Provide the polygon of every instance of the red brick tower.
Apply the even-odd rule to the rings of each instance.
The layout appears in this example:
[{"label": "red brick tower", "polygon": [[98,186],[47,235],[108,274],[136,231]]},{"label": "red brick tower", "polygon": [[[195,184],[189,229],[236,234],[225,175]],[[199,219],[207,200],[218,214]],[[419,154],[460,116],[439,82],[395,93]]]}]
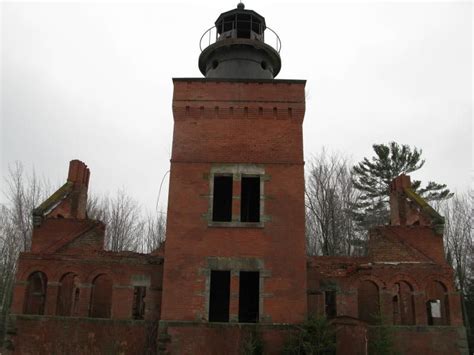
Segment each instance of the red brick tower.
[{"label": "red brick tower", "polygon": [[305,109],[304,80],[274,80],[281,66],[278,39],[276,49],[269,45],[270,32],[263,17],[239,4],[237,9],[221,14],[211,32],[203,34],[203,40],[216,41],[203,50],[198,65],[206,78],[175,78],[173,103],[174,125],[164,272],[161,327],[167,345],[161,344],[173,353],[212,353],[210,346],[218,353],[232,353],[237,350],[234,342],[243,322],[264,325],[266,342],[276,344],[281,337],[273,335],[283,324],[303,322],[307,310],[304,191],[302,125]]}]

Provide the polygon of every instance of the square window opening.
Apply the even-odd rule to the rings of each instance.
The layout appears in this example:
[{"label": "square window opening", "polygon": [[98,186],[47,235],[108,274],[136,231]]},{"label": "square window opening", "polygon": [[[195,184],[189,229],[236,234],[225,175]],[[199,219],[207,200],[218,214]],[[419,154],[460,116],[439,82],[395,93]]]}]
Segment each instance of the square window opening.
[{"label": "square window opening", "polygon": [[229,314],[230,292],[230,271],[216,271],[211,271],[210,286],[209,311],[209,322],[229,322]]},{"label": "square window opening", "polygon": [[232,188],[233,180],[232,176],[214,176],[213,201],[212,220],[220,222],[230,222],[232,219]]},{"label": "square window opening", "polygon": [[259,301],[260,277],[259,272],[252,272],[240,271],[239,292],[239,322],[250,323],[257,323],[259,319]]},{"label": "square window opening", "polygon": [[243,176],[241,180],[241,222],[260,222],[260,177],[255,177]]}]

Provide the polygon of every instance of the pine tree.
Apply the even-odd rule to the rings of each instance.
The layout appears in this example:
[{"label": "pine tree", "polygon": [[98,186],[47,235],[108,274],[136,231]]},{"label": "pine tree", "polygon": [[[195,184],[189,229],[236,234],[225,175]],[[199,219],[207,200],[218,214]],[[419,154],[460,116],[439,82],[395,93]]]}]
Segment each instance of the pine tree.
[{"label": "pine tree", "polygon": [[[360,226],[364,228],[369,228],[373,226],[387,224],[389,215],[389,186],[391,181],[396,177],[403,173],[408,174],[417,170],[424,166],[425,160],[421,158],[422,149],[412,148],[408,145],[400,145],[394,141],[388,144],[374,144],[373,147],[375,154],[371,159],[365,158],[352,168],[352,176],[354,187],[361,191],[361,195],[358,202],[354,207],[354,217]],[[430,181],[425,187],[421,187],[421,182],[416,180],[412,182],[412,187],[417,193],[428,201],[433,201],[446,199],[452,197],[453,194],[447,188],[445,184],[440,184]]]}]

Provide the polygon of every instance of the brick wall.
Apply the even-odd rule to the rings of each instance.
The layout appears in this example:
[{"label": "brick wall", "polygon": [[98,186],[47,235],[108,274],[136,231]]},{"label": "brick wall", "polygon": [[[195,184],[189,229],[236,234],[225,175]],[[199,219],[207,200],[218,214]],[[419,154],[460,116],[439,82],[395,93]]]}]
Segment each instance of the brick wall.
[{"label": "brick wall", "polygon": [[10,316],[10,333],[14,333],[15,343],[14,354],[30,354],[40,355],[61,354],[76,355],[91,354],[151,354],[156,353],[157,323],[152,321],[122,320],[116,320],[70,317],[29,316],[23,315]]},{"label": "brick wall", "polygon": [[[258,271],[260,276],[260,291],[259,322],[263,324],[302,322],[306,314],[306,277],[303,148],[302,150],[302,124],[304,113],[304,81],[229,81],[190,79],[174,79],[173,111],[175,120],[171,166],[164,273],[162,319],[167,322],[172,348],[187,343],[180,338],[194,339],[189,330],[175,329],[170,321],[184,321],[196,324],[207,324],[209,301],[209,289],[210,271],[217,268],[231,270],[230,322],[238,322],[239,286],[239,271]],[[241,171],[260,171],[262,217],[257,225],[245,226],[239,222],[212,224],[210,214],[212,174],[219,171],[233,171],[233,215],[238,221]],[[221,338],[216,335],[209,335],[207,346]],[[220,331],[213,328],[202,332],[216,334]]]}]

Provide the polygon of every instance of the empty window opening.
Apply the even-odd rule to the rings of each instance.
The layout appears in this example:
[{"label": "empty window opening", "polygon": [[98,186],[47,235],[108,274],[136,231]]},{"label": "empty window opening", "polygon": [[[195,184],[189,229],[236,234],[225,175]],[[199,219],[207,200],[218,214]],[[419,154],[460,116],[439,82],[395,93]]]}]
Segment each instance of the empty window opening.
[{"label": "empty window opening", "polygon": [[132,313],[133,319],[144,319],[145,309],[145,305],[146,287],[144,286],[136,286],[138,287],[134,287],[134,296],[133,300]]},{"label": "empty window opening", "polygon": [[211,271],[210,288],[209,311],[209,322],[229,322],[229,313],[230,291],[230,271],[217,271],[213,270],[215,271]]},{"label": "empty window opening", "polygon": [[79,281],[77,276],[72,273],[67,273],[61,278],[58,293],[57,303],[57,307],[56,311],[58,316],[72,316],[76,315],[77,311],[79,296]]},{"label": "empty window opening", "polygon": [[410,284],[404,281],[401,281],[395,284],[397,294],[398,308],[398,313],[399,315],[397,319],[398,323],[395,323],[395,318],[394,321],[395,324],[407,325],[414,325],[415,323],[414,301],[413,294],[413,290]]},{"label": "empty window opening", "polygon": [[258,322],[259,318],[259,297],[260,281],[259,272],[254,272],[240,271],[239,294],[239,322],[254,323]]},{"label": "empty window opening", "polygon": [[90,311],[90,317],[99,318],[110,318],[111,314],[112,288],[112,282],[111,278],[106,275],[102,274],[95,278],[93,282],[91,298]]},{"label": "empty window opening", "polygon": [[380,314],[379,291],[378,286],[374,282],[367,280],[363,280],[358,288],[358,307],[359,319],[373,325],[376,324]]},{"label": "empty window opening", "polygon": [[437,325],[441,323],[442,316],[441,313],[441,301],[439,300],[428,300],[427,305],[428,325]]},{"label": "empty window opening", "polygon": [[332,290],[330,291],[326,291],[325,294],[325,313],[327,318],[333,318],[337,316],[336,295],[336,291]]},{"label": "empty window opening", "polygon": [[449,325],[449,300],[447,292],[447,288],[441,282],[437,281],[433,281],[428,284],[427,291],[426,290],[428,301],[426,302],[427,312],[428,324],[437,326],[444,325]]},{"label": "empty window opening", "polygon": [[392,297],[392,306],[393,320],[393,324],[395,325],[399,325],[401,324],[400,311],[399,306],[398,295]]},{"label": "empty window opening", "polygon": [[28,277],[27,284],[24,307],[24,313],[26,314],[43,315],[45,307],[47,286],[47,279],[46,275],[42,272],[34,272]]},{"label": "empty window opening", "polygon": [[232,176],[214,176],[213,206],[213,221],[219,221],[228,222],[232,220],[232,188],[233,180]]},{"label": "empty window opening", "polygon": [[260,222],[260,177],[242,177],[241,192],[241,222]]},{"label": "empty window opening", "polygon": [[75,289],[73,305],[72,310],[72,315],[75,316],[79,314],[79,298],[80,292],[79,288],[77,288]]}]

